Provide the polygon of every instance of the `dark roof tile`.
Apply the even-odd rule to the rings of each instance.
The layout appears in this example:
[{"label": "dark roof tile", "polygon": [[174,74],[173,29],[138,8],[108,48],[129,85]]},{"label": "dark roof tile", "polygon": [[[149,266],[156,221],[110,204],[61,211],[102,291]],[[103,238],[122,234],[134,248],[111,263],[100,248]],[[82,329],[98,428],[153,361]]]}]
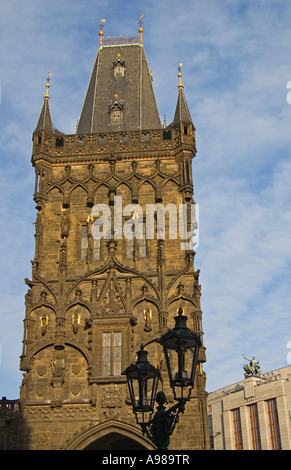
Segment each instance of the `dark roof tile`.
[{"label": "dark roof tile", "polygon": [[[142,44],[105,46],[100,47],[97,56],[92,72],[77,129],[78,134],[105,132],[136,130],[143,130],[153,128],[160,128],[161,124],[145,52]],[[110,113],[110,105],[115,101],[115,95],[122,104],[121,111],[122,117],[120,122],[113,122]],[[114,64],[124,66],[124,74],[114,74]],[[119,57],[120,61],[116,62]]]}]

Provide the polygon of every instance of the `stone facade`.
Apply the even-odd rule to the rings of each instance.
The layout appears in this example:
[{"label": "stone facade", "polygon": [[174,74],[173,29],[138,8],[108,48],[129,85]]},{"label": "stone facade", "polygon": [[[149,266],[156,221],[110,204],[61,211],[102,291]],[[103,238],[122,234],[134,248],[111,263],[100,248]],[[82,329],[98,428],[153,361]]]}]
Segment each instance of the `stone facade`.
[{"label": "stone facade", "polygon": [[[112,130],[110,132],[64,135],[52,127],[47,93],[38,124],[33,136],[32,163],[36,174],[34,198],[37,211],[35,226],[35,251],[31,279],[26,280],[28,288],[25,303],[24,335],[20,369],[24,371],[18,415],[18,437],[14,447],[21,449],[153,449],[152,443],[143,436],[131,410],[126,379],[121,373],[134,359],[140,345],[173,327],[177,310],[181,305],[188,318],[188,326],[203,336],[200,300],[199,271],[194,269],[194,250],[181,250],[180,239],[170,239],[166,223],[166,239],[128,240],[115,234],[113,227],[110,238],[98,240],[94,236],[95,204],[105,204],[111,209],[113,222],[116,197],[122,196],[122,205],[137,204],[145,211],[146,204],[191,204],[193,200],[192,160],[196,153],[194,126],[188,122],[177,122],[167,128]],[[201,365],[205,360],[205,346],[200,349],[195,388],[171,439],[171,449],[207,449],[208,437],[205,383],[206,378]],[[155,343],[148,346],[150,362],[161,368],[164,389],[170,405],[173,400],[167,380],[161,347]],[[132,217],[128,214],[122,214],[122,227]]]},{"label": "stone facade", "polygon": [[278,370],[264,374],[260,377],[251,376],[240,382],[225,387],[209,394],[208,399],[208,413],[210,426],[211,448],[217,450],[291,450],[291,429],[290,424],[291,402],[291,365]]}]

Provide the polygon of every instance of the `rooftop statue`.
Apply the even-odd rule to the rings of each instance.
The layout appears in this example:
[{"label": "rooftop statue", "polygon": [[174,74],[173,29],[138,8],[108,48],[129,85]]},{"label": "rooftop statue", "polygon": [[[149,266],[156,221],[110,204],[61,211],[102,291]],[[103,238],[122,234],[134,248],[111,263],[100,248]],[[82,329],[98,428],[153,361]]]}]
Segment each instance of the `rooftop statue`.
[{"label": "rooftop statue", "polygon": [[245,373],[245,378],[249,377],[250,376],[261,376],[262,374],[261,369],[260,371],[259,361],[256,360],[254,356],[251,360],[247,358],[243,355],[244,359],[248,360],[250,365],[246,364],[243,366]]}]

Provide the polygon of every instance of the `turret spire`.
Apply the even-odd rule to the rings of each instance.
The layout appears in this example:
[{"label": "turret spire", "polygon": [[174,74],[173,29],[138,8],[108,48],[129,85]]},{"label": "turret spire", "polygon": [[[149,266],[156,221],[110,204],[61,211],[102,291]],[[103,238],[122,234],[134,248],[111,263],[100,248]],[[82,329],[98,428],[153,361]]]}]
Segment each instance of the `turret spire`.
[{"label": "turret spire", "polygon": [[193,124],[186,100],[184,92],[184,86],[182,82],[182,74],[181,69],[183,64],[179,62],[178,67],[178,76],[179,80],[178,87],[178,96],[176,108],[174,118],[173,124],[175,125],[181,123],[181,122],[185,124]]},{"label": "turret spire", "polygon": [[46,91],[43,98],[44,98],[43,104],[41,112],[39,116],[38,122],[36,127],[35,132],[41,131],[45,131],[50,132],[54,134],[62,134],[61,132],[54,128],[51,117],[49,104],[50,94],[49,96],[50,81],[52,74],[48,73],[46,84]]}]

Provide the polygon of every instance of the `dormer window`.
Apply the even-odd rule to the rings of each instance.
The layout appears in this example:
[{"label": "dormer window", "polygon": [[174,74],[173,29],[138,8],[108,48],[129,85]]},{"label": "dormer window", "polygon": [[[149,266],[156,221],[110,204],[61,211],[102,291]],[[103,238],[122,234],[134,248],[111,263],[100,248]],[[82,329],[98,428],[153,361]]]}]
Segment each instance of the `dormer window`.
[{"label": "dormer window", "polygon": [[118,98],[118,96],[117,91],[114,96],[115,100],[110,102],[110,124],[113,125],[120,125],[122,124],[123,112],[124,102]]},{"label": "dormer window", "polygon": [[122,124],[121,123],[122,119],[122,115],[121,110],[117,108],[118,109],[112,109],[111,112],[111,124],[116,125]]},{"label": "dormer window", "polygon": [[120,63],[120,65],[115,65],[114,70],[114,75],[115,77],[120,76],[124,76],[124,65],[123,67]]},{"label": "dormer window", "polygon": [[121,59],[120,54],[119,52],[116,60],[113,65],[114,75],[114,77],[123,77],[125,72],[125,68],[124,63]]}]

